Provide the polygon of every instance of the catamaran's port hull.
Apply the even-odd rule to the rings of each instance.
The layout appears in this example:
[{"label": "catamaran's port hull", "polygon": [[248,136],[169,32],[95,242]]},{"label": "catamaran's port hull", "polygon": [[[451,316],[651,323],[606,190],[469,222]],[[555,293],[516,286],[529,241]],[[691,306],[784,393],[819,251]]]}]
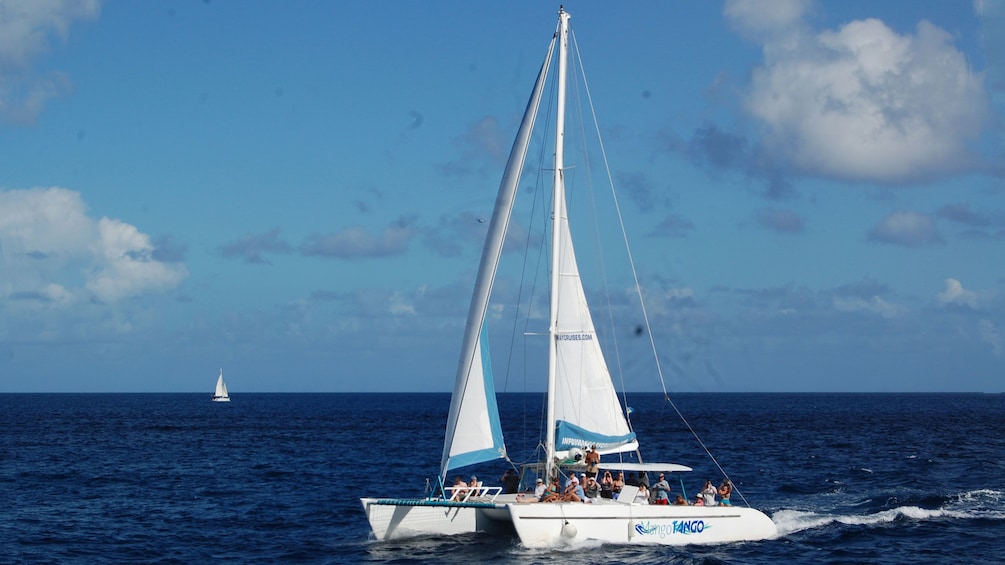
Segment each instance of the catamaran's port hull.
[{"label": "catamaran's port hull", "polygon": [[458,503],[449,503],[442,501],[404,500],[395,501],[387,499],[363,498],[361,501],[375,538],[382,541],[434,535],[450,535],[467,533],[482,532],[499,535],[513,535],[514,531],[509,516],[509,509],[503,504],[480,503],[476,504]]},{"label": "catamaran's port hull", "polygon": [[647,505],[566,503],[562,504],[509,504],[510,517],[522,544],[529,548],[555,547],[572,542],[591,540],[617,544],[655,544],[672,545],[705,544],[763,540],[777,536],[777,527],[765,514],[751,508],[722,506],[707,507]]}]

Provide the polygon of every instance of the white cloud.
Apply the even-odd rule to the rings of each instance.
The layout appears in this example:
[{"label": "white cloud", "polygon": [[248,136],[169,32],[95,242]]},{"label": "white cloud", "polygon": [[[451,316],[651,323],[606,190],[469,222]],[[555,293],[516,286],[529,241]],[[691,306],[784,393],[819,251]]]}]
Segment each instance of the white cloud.
[{"label": "white cloud", "polygon": [[154,249],[147,235],[139,232],[135,227],[117,220],[103,218],[98,222],[99,240],[93,244],[96,269],[86,286],[102,301],[113,301],[132,296],[154,292],[162,292],[176,288],[189,274],[183,265],[176,263],[165,263],[154,260],[152,256]]},{"label": "white cloud", "polygon": [[977,294],[972,291],[965,290],[959,280],[952,278],[945,279],[945,290],[937,295],[938,302],[942,305],[955,305],[968,306],[975,309],[977,305]]},{"label": "white cloud", "polygon": [[149,237],[133,226],[120,221],[106,218],[96,220],[90,217],[79,193],[61,188],[36,188],[25,190],[0,191],[0,298],[30,298],[32,303],[65,304],[96,298],[104,302],[113,302],[123,298],[167,291],[177,287],[189,274],[183,264],[159,262],[152,257],[154,249]]},{"label": "white cloud", "polygon": [[20,124],[31,123],[42,110],[49,99],[63,95],[70,90],[70,81],[65,74],[55,71],[45,74],[40,74],[30,71],[32,60],[46,51],[53,36],[64,41],[74,21],[96,18],[100,11],[100,0],[4,0],[0,5],[0,120]]},{"label": "white cloud", "polygon": [[766,147],[777,158],[808,174],[840,179],[896,183],[974,169],[976,160],[968,154],[968,143],[980,135],[989,109],[983,74],[971,71],[965,55],[953,46],[951,35],[925,20],[919,23],[914,34],[898,34],[876,18],[849,23],[837,30],[816,33],[806,30],[799,20],[806,6],[802,3],[751,3],[729,2],[725,13],[730,18],[747,17],[744,29],[759,28],[764,42],[765,65],[754,70],[745,104],[748,112],[767,126]]}]

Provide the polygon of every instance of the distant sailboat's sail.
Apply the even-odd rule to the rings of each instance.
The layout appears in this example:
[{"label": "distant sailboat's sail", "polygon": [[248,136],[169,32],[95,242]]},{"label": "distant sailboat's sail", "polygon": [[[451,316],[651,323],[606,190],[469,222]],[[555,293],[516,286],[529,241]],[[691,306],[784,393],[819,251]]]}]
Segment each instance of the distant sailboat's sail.
[{"label": "distant sailboat's sail", "polygon": [[214,395],[214,399],[229,399],[229,394],[225,383],[223,379],[223,372],[221,368],[216,386]]},{"label": "distant sailboat's sail", "polygon": [[468,316],[446,429],[440,476],[445,478],[450,469],[472,464],[507,457],[500,425],[486,337],[485,317],[519,182],[554,47],[553,39],[532,92],[501,182],[482,255]]}]

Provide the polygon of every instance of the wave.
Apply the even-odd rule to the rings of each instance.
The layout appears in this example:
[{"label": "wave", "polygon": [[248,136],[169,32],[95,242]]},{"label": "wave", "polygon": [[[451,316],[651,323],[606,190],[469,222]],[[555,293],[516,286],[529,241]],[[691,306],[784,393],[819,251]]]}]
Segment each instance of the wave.
[{"label": "wave", "polygon": [[978,489],[947,497],[940,508],[924,508],[913,505],[906,505],[865,514],[845,514],[798,510],[779,510],[772,515],[772,519],[778,528],[780,537],[806,530],[825,527],[835,523],[846,525],[874,525],[888,523],[903,519],[917,521],[944,519],[960,519],[1005,520],[1005,510],[1002,503],[1005,498],[1005,491],[989,489]]}]

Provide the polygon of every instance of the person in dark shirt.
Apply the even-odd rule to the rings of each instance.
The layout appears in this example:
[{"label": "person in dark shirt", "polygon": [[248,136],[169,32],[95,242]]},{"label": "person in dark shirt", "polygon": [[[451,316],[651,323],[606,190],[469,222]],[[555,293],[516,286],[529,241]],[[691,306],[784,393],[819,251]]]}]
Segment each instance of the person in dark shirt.
[{"label": "person in dark shirt", "polygon": [[519,486],[519,477],[514,473],[513,469],[507,469],[500,480],[503,487],[503,493],[508,494],[513,494],[518,492]]}]

